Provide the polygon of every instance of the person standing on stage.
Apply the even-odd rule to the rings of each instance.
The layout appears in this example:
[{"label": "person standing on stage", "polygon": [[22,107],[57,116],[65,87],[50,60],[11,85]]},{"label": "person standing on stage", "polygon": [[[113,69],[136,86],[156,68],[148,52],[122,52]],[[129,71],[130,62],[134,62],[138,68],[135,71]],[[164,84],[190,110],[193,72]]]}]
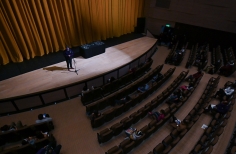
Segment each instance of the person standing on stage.
[{"label": "person standing on stage", "polygon": [[72,59],[74,54],[72,50],[68,47],[66,47],[66,50],[64,52],[64,56],[66,60],[67,65],[67,69],[70,70],[70,69],[74,69],[72,66]]}]

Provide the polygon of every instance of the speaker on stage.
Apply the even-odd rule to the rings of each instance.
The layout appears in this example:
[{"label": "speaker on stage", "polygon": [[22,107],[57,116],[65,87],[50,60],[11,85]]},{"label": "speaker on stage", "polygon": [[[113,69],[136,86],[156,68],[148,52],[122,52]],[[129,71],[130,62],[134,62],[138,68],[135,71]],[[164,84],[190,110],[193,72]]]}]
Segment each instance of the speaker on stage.
[{"label": "speaker on stage", "polygon": [[135,32],[138,33],[144,33],[145,27],[145,23],[146,19],[143,17],[139,18],[137,18],[137,26],[135,28]]}]

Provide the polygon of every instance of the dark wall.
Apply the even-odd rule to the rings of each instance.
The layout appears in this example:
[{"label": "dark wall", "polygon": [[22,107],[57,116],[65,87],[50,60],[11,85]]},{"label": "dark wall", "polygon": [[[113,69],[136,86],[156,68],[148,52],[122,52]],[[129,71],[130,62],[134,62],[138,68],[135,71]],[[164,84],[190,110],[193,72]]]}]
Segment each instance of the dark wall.
[{"label": "dark wall", "polygon": [[187,37],[187,41],[190,42],[190,47],[193,44],[199,43],[200,45],[203,44],[209,43],[210,47],[210,51],[213,48],[217,47],[219,44],[221,47],[221,49],[226,49],[232,46],[235,53],[236,49],[236,34],[222,31],[215,30],[201,27],[189,25],[181,23],[176,23],[175,26],[176,32],[180,34],[185,34]]}]

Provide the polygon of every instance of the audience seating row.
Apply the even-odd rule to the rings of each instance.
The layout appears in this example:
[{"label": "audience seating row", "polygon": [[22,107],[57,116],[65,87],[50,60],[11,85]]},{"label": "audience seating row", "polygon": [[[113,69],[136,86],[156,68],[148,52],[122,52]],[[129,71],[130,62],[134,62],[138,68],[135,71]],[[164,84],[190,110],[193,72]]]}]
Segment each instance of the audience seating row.
[{"label": "audience seating row", "polygon": [[[54,129],[54,126],[52,122],[42,122],[44,123],[39,123],[28,126],[25,126],[16,130],[13,130],[5,132],[0,133],[0,138],[2,145],[0,145],[0,146],[4,147],[8,145],[14,145],[14,144],[19,142],[26,138],[34,136],[36,136],[36,132],[49,132]],[[44,138],[44,139],[37,140],[34,145],[35,146],[30,145],[30,144],[22,146],[16,146],[13,148],[8,149],[1,152],[8,154],[18,154],[35,153],[41,148],[48,144],[49,143],[49,139],[48,138]]]},{"label": "audience seating row", "polygon": [[225,153],[228,154],[235,154],[236,152],[236,124],[234,130],[234,131],[231,137],[231,138],[228,148],[227,148]]},{"label": "audience seating row", "polygon": [[29,144],[21,146],[17,146],[8,150],[3,151],[1,154],[34,154],[42,148],[49,144],[50,142],[51,141],[47,138],[42,138],[44,139],[40,139],[35,142],[34,145]]},{"label": "audience seating row", "polygon": [[[111,154],[122,151],[123,153],[127,153],[140,144],[158,129],[154,126],[156,122],[152,121],[149,124],[140,129],[143,133],[142,137],[137,140],[133,141],[129,139],[125,140],[120,143],[119,148],[116,146],[107,151],[106,154]],[[146,116],[148,111],[152,110],[158,106],[163,101],[168,97],[167,93],[169,91],[169,96],[175,89],[175,88],[179,86],[179,85],[185,78],[188,73],[189,72],[182,72],[175,80],[166,90],[166,92],[162,91],[164,92],[155,98],[155,99],[148,103],[138,111],[146,109],[148,109],[145,116]],[[160,126],[166,122],[170,116],[169,114],[166,114],[165,118],[161,121],[159,122]],[[172,86],[176,85],[175,86],[175,87]],[[130,124],[129,128],[131,126]],[[173,88],[172,90],[170,89]],[[169,90],[167,90],[168,88]]]},{"label": "audience seating row", "polygon": [[[141,108],[136,112],[132,113],[130,116],[123,119],[122,119],[120,123],[117,123],[110,127],[110,128],[111,129],[107,128],[98,133],[97,134],[98,142],[101,143],[105,142],[109,140],[114,136],[116,136],[122,132],[123,130],[128,128],[133,124],[137,123],[139,120],[144,118],[147,114],[151,107],[154,107],[153,102],[151,102],[145,105],[145,106]],[[169,78],[173,72],[171,72],[167,71],[167,72],[164,76],[166,76],[166,77],[159,81],[159,82],[163,84],[165,81],[165,80]],[[167,76],[167,73],[170,74]],[[175,70],[173,69],[172,69],[173,71]],[[154,104],[157,105],[159,104]],[[148,93],[147,91],[146,93]]]},{"label": "audience seating row", "polygon": [[[182,131],[177,131],[176,129],[171,132],[166,138],[153,149],[153,152],[149,152],[152,153],[157,154],[161,153],[165,153],[165,154],[170,152],[170,151],[181,139],[187,132],[191,127],[194,123],[192,120],[188,125],[186,129]],[[179,105],[179,102],[177,105],[173,104],[168,107],[174,106],[173,105],[177,107],[172,107],[172,109],[174,112],[172,110],[172,115],[176,112],[177,112],[176,110],[182,106],[184,102],[186,102],[190,95],[186,95],[184,99],[184,100],[181,101]],[[197,89],[196,88],[199,83],[201,79],[200,77],[195,83],[193,89]],[[189,93],[192,93],[190,90]],[[178,108],[176,109],[174,108]]]},{"label": "audience seating row", "polygon": [[19,141],[26,138],[30,136],[35,136],[37,131],[49,132],[54,129],[53,123],[51,122],[43,122],[45,123],[40,123],[31,125],[29,126],[25,126],[19,129],[5,132],[4,133],[0,133],[0,138],[6,143],[11,143]]},{"label": "audience seating row", "polygon": [[178,42],[174,45],[173,46],[171,50],[165,60],[165,64],[169,63],[169,62],[172,58],[175,53],[176,50],[178,46]]},{"label": "audience seating row", "polygon": [[220,135],[224,132],[224,128],[227,124],[228,122],[228,118],[230,117],[233,106],[235,102],[235,99],[231,99],[229,104],[230,106],[230,107],[228,112],[224,114],[216,113],[212,116],[214,116],[212,120],[208,126],[204,133],[199,140],[192,151],[193,154],[198,153],[211,153],[212,149],[213,151],[213,146],[218,142]]},{"label": "audience seating row", "polygon": [[129,72],[125,75],[114,81],[106,84],[101,87],[96,87],[92,90],[91,91],[83,92],[81,98],[81,102],[85,105],[89,104],[110,94],[118,90],[126,85],[131,83],[134,79],[135,80],[140,77],[144,74],[145,74],[145,71],[149,70],[151,65],[152,65],[153,61],[154,60],[150,60],[133,72]]},{"label": "audience seating row", "polygon": [[225,60],[224,63],[225,65],[229,63],[229,62],[233,62],[234,63],[234,67],[232,71],[227,73],[226,75],[225,73],[225,76],[229,76],[235,72],[236,70],[236,58],[233,51],[232,47],[231,46],[228,50],[224,50],[223,56]]},{"label": "audience seating row", "polygon": [[163,66],[164,65],[159,65],[152,71],[146,75],[136,82],[135,82],[130,85],[126,87],[121,89],[121,90],[106,97],[102,98],[102,99],[88,105],[86,105],[86,112],[88,115],[95,110],[100,111],[98,110],[102,110],[109,106],[112,106],[115,99],[121,98],[125,96],[125,94],[130,93],[138,89],[137,88],[138,84],[142,84],[149,81],[154,76],[162,70]]},{"label": "audience seating row", "polygon": [[[95,121],[91,121],[91,124],[93,128],[94,128],[98,127],[111,120],[115,117],[120,115],[124,112],[128,111],[130,108],[130,107],[134,106],[138,103],[139,103],[144,99],[150,94],[151,94],[149,90],[147,92],[141,93],[134,98],[124,104],[117,106],[106,111],[102,113],[102,115],[94,120]],[[165,73],[164,77],[161,81],[157,82],[160,83],[159,85],[163,84],[174,72],[175,70],[175,68],[171,68]],[[126,124],[126,122],[121,121],[122,124],[123,122],[125,126]],[[133,83],[136,85],[140,83],[139,81],[137,84]],[[129,118],[129,123],[131,123],[131,121]],[[133,122],[135,122],[134,118],[132,121]],[[137,120],[140,117],[136,117]],[[153,87],[149,88],[152,89]]]},{"label": "audience seating row", "polygon": [[211,63],[214,67],[212,74],[217,73],[215,72],[219,72],[218,71],[223,64],[223,58],[221,53],[221,49],[219,45],[216,49],[213,49],[211,56]]},{"label": "audience seating row", "polygon": [[[182,54],[181,58],[177,60],[173,63],[174,62],[169,62],[169,64],[172,64],[176,66],[179,66],[183,60],[184,56],[185,56],[186,50],[188,46],[188,41],[185,46],[183,46],[181,50],[184,49],[184,53],[183,51]],[[176,53],[172,55],[171,59],[173,59]],[[175,52],[176,52],[176,51],[175,50]]]},{"label": "audience seating row", "polygon": [[196,54],[197,48],[198,48],[198,44],[197,43],[195,49],[193,45],[189,55],[187,62],[185,66],[185,68],[188,68],[192,66],[193,65]]}]

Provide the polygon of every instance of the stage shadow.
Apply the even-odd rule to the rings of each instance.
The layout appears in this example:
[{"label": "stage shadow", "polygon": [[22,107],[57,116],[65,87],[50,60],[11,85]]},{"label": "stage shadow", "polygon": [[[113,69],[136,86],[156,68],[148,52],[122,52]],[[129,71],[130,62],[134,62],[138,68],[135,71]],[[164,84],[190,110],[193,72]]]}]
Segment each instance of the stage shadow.
[{"label": "stage shadow", "polygon": [[56,66],[50,66],[52,67],[47,67],[43,68],[43,70],[52,71],[56,71],[67,70],[67,68],[60,67]]}]

